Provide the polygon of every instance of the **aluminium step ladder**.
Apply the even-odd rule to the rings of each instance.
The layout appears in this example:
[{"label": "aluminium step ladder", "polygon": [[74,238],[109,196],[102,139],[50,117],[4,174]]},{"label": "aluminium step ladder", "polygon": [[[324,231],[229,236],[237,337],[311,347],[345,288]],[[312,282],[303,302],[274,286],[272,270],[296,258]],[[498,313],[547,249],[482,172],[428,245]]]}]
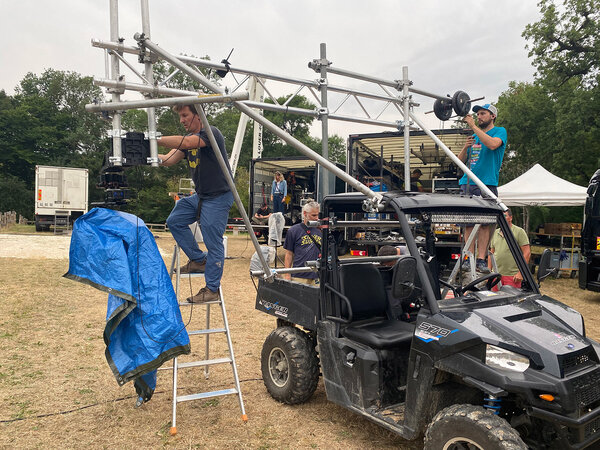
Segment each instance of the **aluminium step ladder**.
[{"label": "aluminium step ladder", "polygon": [[[180,307],[194,307],[206,306],[206,328],[197,330],[187,330],[189,336],[205,336],[205,359],[191,362],[179,362],[177,357],[174,358],[172,369],[166,369],[173,371],[173,398],[171,435],[175,435],[177,431],[176,426],[176,418],[177,404],[182,402],[229,395],[238,395],[242,421],[247,421],[233,349],[223,294],[221,287],[219,289],[219,300],[212,301],[199,304],[179,301],[180,283],[181,278],[196,277],[204,277],[204,273],[180,274],[179,247],[176,243],[169,273],[172,279],[175,274],[175,291]],[[233,388],[214,391],[202,392],[186,395],[178,395],[178,369],[197,367],[204,367],[204,375],[207,380],[209,376],[209,369],[211,365],[231,363],[233,376]],[[210,359],[209,353],[210,335],[221,333],[226,334],[229,356]],[[210,309],[213,304],[220,304],[223,321],[223,328],[210,328]]]}]

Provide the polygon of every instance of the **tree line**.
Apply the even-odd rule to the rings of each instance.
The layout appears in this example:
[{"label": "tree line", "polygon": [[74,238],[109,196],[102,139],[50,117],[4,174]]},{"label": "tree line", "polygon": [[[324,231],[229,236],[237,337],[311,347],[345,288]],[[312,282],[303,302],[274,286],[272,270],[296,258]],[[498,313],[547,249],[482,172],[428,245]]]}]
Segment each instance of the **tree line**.
[{"label": "tree line", "polygon": [[[538,163],[553,173],[574,183],[586,185],[591,176],[600,166],[600,29],[600,0],[540,0],[540,20],[526,26],[522,35],[537,73],[533,82],[511,81],[498,100],[499,115],[497,125],[506,127],[509,134],[508,145],[500,177],[500,185],[508,182]],[[85,112],[84,105],[103,98],[102,90],[92,84],[92,79],[75,73],[49,69],[41,74],[27,73],[11,96],[0,89],[0,212],[11,210],[33,219],[35,165],[46,165],[89,168],[90,177],[89,202],[101,201],[105,195],[96,186],[104,156],[112,144],[106,135],[112,124],[97,114]],[[147,222],[164,222],[173,205],[168,192],[177,190],[179,179],[189,177],[185,164],[170,167],[153,168],[146,166],[127,169],[128,182],[138,196],[126,207]],[[265,116],[317,152],[321,152],[321,140],[310,135],[309,128],[314,118],[266,111]],[[227,105],[212,105],[206,108],[209,121],[223,132],[229,153],[233,145],[240,113]],[[236,179],[242,200],[248,202],[248,170],[252,149],[252,129],[248,126],[243,142]],[[561,209],[533,208],[532,222],[552,221],[555,215],[566,221],[580,221],[582,208]],[[169,108],[157,108],[157,129],[164,135],[183,134],[177,115]],[[296,151],[267,130],[263,130],[263,156],[298,155]],[[128,110],[123,114],[122,123],[125,131],[147,131],[147,117],[144,110]],[[204,88],[180,73],[170,79],[168,86],[200,92]],[[332,158],[342,163],[345,158],[345,138],[333,135],[329,140]],[[306,97],[297,96],[288,104],[293,107],[316,108]],[[165,79],[171,70],[165,63],[155,65],[155,80]],[[218,82],[217,75],[205,70],[205,75]],[[284,104],[286,97],[277,100]]]}]

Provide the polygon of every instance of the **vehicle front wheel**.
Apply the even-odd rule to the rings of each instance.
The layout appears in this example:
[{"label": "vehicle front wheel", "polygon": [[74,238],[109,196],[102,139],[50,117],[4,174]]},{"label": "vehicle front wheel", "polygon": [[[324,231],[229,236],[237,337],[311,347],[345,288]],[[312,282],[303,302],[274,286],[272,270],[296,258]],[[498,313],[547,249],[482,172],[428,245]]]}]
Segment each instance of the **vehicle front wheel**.
[{"label": "vehicle front wheel", "polygon": [[509,425],[507,421],[479,406],[463,404],[461,405],[454,405],[444,409],[437,414],[427,429],[425,436],[424,445],[424,450],[460,450],[464,449],[475,450],[526,450],[527,448],[517,431]]},{"label": "vehicle front wheel", "polygon": [[318,383],[319,373],[318,359],[312,339],[303,331],[294,327],[278,327],[266,339],[261,352],[261,370],[264,383],[268,391],[273,398],[283,403],[290,404],[298,404],[307,401],[315,391]]}]

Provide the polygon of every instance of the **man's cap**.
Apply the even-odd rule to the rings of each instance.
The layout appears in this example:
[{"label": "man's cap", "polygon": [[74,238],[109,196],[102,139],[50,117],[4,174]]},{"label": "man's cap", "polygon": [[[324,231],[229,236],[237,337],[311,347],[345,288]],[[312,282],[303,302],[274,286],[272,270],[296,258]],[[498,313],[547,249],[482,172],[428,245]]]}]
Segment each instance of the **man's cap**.
[{"label": "man's cap", "polygon": [[412,174],[416,173],[420,175],[422,175],[422,171],[418,168],[414,169],[412,173],[414,173]]},{"label": "man's cap", "polygon": [[481,106],[478,105],[473,107],[473,112],[477,113],[480,109],[484,109],[487,110],[496,116],[498,115],[496,107],[488,103]]}]

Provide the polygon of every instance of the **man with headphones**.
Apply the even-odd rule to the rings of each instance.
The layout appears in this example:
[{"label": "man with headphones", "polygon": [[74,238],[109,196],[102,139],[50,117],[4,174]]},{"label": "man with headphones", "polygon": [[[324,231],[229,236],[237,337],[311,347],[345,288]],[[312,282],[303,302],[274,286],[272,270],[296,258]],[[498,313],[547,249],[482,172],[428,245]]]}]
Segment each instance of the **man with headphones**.
[{"label": "man with headphones", "polygon": [[[233,203],[233,196],[202,123],[193,105],[177,105],[172,109],[179,114],[180,122],[188,133],[184,136],[164,136],[156,140],[159,146],[172,149],[166,154],[158,154],[162,166],[171,166],[187,158],[196,193],[188,197],[184,197],[177,201],[167,220],[167,224],[179,246],[189,258],[188,264],[181,267],[181,273],[204,273],[206,284],[197,294],[186,299],[192,303],[201,303],[220,299],[218,292],[222,276],[225,257],[223,239],[229,211]],[[230,171],[224,137],[216,127],[210,126],[221,153]],[[189,225],[199,221],[207,253],[200,249]]]}]

